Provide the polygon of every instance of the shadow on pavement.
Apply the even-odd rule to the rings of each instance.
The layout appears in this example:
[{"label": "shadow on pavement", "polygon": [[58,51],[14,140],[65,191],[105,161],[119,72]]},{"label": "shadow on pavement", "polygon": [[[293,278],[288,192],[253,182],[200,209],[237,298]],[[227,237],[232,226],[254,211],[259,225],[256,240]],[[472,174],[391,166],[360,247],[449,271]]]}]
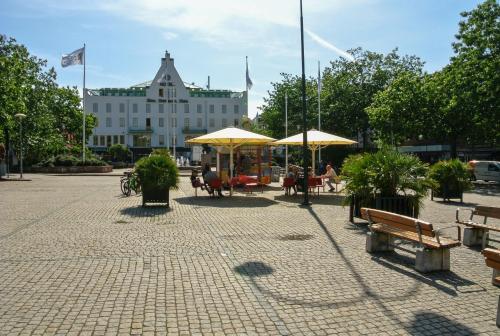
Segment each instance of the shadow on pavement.
[{"label": "shadow on pavement", "polygon": [[121,209],[120,212],[123,216],[124,215],[131,217],[153,217],[165,214],[171,211],[171,209],[163,205],[162,206],[158,205],[159,206],[149,206],[145,207],[139,206],[129,207]]},{"label": "shadow on pavement", "polygon": [[245,276],[254,277],[269,275],[273,273],[275,270],[271,267],[262,262],[256,261],[253,262],[247,262],[235,267],[234,268],[234,269],[237,273]]},{"label": "shadow on pavement", "polygon": [[490,182],[474,182],[472,190],[471,190],[464,194],[471,193],[478,194],[488,196],[500,196],[500,183]]},{"label": "shadow on pavement", "polygon": [[421,336],[430,335],[478,335],[477,332],[460,323],[455,320],[451,320],[444,316],[431,312],[420,312],[416,314],[414,319],[406,329],[410,335],[417,335]]},{"label": "shadow on pavement", "polygon": [[[345,196],[338,195],[332,194],[323,194],[312,196],[310,194],[309,199],[312,204],[317,204],[330,205],[341,206]],[[299,193],[296,195],[283,195],[273,196],[276,201],[300,204],[303,202],[303,195]]]},{"label": "shadow on pavement", "polygon": [[215,197],[203,196],[197,196],[180,197],[172,199],[179,204],[201,206],[209,207],[226,208],[250,208],[267,207],[278,203],[265,197],[251,196],[253,195],[245,196],[234,195],[232,196],[226,196],[219,198]]}]

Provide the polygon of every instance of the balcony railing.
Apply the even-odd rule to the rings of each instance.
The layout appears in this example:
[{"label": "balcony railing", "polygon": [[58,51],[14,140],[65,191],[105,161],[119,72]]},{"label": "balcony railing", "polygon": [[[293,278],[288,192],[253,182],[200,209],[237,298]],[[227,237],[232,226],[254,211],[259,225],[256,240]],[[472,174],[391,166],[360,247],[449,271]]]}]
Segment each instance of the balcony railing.
[{"label": "balcony railing", "polygon": [[128,129],[128,132],[132,134],[150,133],[153,133],[153,128],[149,127],[145,126],[147,127],[132,127]]}]

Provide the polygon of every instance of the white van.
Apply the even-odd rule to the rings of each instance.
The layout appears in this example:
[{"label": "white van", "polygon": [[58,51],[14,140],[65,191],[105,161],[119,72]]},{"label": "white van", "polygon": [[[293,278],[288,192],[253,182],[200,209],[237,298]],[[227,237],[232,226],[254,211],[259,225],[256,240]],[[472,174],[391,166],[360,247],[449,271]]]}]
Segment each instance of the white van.
[{"label": "white van", "polygon": [[473,167],[473,180],[483,180],[487,182],[490,181],[496,181],[500,182],[500,161],[472,161],[468,163]]}]

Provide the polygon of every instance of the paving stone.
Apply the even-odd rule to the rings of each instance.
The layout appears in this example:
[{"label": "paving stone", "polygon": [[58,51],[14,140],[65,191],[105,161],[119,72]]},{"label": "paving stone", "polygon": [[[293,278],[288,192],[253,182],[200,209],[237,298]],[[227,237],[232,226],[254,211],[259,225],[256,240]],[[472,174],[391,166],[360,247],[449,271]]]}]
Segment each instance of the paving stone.
[{"label": "paving stone", "polygon": [[[414,255],[403,251],[370,255],[365,252],[366,223],[347,223],[347,208],[341,207],[342,195],[325,193],[311,198],[313,205],[308,209],[299,207],[300,197],[284,196],[277,185],[263,193],[248,194],[237,192],[234,197],[210,198],[201,193],[195,198],[187,176],[182,177],[179,190],[171,191],[171,209],[156,207],[142,208],[140,196],[121,197],[118,177],[29,175],[30,183],[0,183],[0,335],[42,334],[121,335],[243,334],[248,335],[347,335],[384,335],[497,334],[495,320],[499,289],[491,285],[491,273],[478,250],[461,247],[451,250],[451,272],[420,274],[414,270]],[[425,201],[421,217],[442,227],[453,223],[456,206],[469,208],[476,204],[499,206],[500,188],[481,187],[465,195],[463,204]],[[290,240],[289,237],[307,237],[303,240]],[[406,249],[415,250],[413,246],[405,244]]]}]

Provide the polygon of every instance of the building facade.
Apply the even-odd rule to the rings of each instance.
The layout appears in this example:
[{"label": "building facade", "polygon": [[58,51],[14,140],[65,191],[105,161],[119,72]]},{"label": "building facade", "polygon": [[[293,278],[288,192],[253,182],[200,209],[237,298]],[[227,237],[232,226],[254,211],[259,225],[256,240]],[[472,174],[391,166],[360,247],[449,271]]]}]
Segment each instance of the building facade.
[{"label": "building facade", "polygon": [[175,67],[173,59],[167,51],[165,57],[161,59],[161,65],[153,80],[126,88],[114,88],[88,89],[84,94],[86,114],[94,114],[97,118],[97,124],[88,140],[88,147],[97,152],[103,152],[110,146],[114,144],[122,144],[131,149],[134,154],[145,154],[150,152],[152,148],[167,148],[174,152],[189,156],[190,146],[185,143],[186,140],[227,127],[233,126],[240,127],[243,117],[248,116],[247,92],[236,92],[228,90],[212,90],[199,87],[183,82]]}]

